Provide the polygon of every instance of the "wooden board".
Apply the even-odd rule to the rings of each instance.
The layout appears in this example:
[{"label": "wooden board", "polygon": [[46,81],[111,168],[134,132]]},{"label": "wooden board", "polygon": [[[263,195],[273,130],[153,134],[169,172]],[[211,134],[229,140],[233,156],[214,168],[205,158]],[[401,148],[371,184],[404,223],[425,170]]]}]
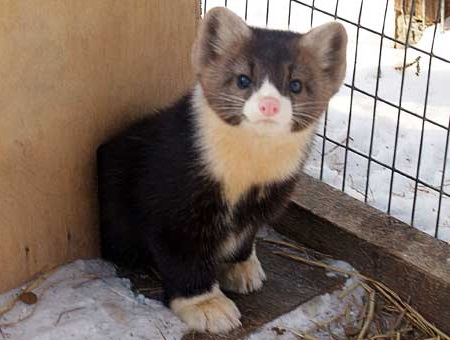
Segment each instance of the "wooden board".
[{"label": "wooden board", "polygon": [[[437,22],[440,22],[439,32],[441,30],[442,24],[441,17],[446,18],[450,16],[450,0],[395,0],[394,4],[395,18],[395,39],[402,42],[406,42],[407,33],[410,19],[411,7],[414,3],[413,15],[411,19],[411,26],[409,36],[409,44],[414,45],[418,43],[422,37],[425,28]],[[399,48],[404,48],[403,44],[394,43],[394,47]],[[439,2],[442,1],[443,8],[439,8]]]},{"label": "wooden board", "polygon": [[198,0],[165,1],[161,0],[78,0],[74,1],[44,0],[29,1],[1,0],[0,5],[0,250],[0,293],[26,280],[38,271],[77,258],[99,255],[96,201],[95,155],[97,145],[124,123],[134,119],[145,111],[168,103],[183,93],[193,80],[190,64],[190,53],[200,12]]},{"label": "wooden board", "polygon": [[417,18],[421,20],[426,20],[427,26],[436,22],[436,18],[440,19],[439,6],[439,1],[442,1],[442,4],[444,12],[444,17],[447,18],[450,14],[450,0],[394,0],[394,10],[398,13],[402,13],[406,15],[409,15],[413,1],[415,6],[414,15]]},{"label": "wooden board", "polygon": [[[272,254],[272,250],[279,250],[278,246],[259,241],[257,245],[257,253],[268,278],[261,291],[247,295],[225,293],[236,303],[242,314],[242,327],[231,333],[226,335],[215,336],[207,334],[202,334],[193,332],[185,335],[184,340],[205,340],[224,339],[231,340],[243,338],[266,323],[292,310],[316,296],[340,289],[343,283],[342,277],[330,277],[325,275],[325,271],[319,268],[309,266]],[[124,276],[130,277],[133,284],[133,288],[150,298],[161,299],[161,292],[157,289],[162,284],[150,273],[128,273]]]},{"label": "wooden board", "polygon": [[429,320],[446,332],[450,332],[450,245],[436,239],[345,194],[321,182],[305,175],[299,183],[287,213],[275,225],[276,230],[319,251],[333,255],[350,263],[362,273],[383,282],[406,300],[410,299],[410,303]]}]

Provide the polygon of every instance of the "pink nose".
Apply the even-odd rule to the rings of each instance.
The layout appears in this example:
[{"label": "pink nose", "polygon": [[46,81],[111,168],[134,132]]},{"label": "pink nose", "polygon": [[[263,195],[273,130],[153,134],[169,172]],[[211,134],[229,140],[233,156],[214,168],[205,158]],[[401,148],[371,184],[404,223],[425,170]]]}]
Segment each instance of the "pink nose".
[{"label": "pink nose", "polygon": [[259,109],[262,114],[267,117],[270,117],[275,115],[279,113],[280,109],[280,105],[279,101],[275,98],[271,97],[265,97],[260,101],[259,105]]}]

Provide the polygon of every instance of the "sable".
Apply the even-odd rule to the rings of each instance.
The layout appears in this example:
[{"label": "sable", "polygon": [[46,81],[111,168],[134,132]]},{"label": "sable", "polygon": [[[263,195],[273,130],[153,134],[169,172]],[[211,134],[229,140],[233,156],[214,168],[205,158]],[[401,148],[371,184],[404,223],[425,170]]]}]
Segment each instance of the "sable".
[{"label": "sable", "polygon": [[220,287],[242,293],[249,293],[262,287],[265,275],[254,249],[254,237],[260,225],[269,223],[282,212],[293,189],[317,122],[331,97],[342,84],[345,71],[346,34],[341,24],[333,23],[316,28],[304,35],[291,32],[269,30],[249,27],[238,16],[223,8],[216,8],[207,13],[200,27],[192,55],[192,61],[197,80],[195,87],[175,104],[132,125],[98,148],[98,177],[103,257],[119,264],[131,266],[155,267],[162,277],[165,303],[193,329],[218,333],[228,331],[240,325],[240,314],[234,303],[221,292]]}]

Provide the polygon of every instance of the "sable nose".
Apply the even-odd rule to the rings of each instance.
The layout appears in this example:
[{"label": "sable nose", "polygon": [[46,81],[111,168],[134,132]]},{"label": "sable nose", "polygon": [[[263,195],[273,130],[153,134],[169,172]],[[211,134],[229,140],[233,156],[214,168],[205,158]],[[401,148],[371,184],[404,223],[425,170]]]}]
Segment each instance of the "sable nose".
[{"label": "sable nose", "polygon": [[280,109],[280,105],[279,101],[275,98],[271,97],[266,97],[261,100],[259,104],[259,109],[262,114],[267,117],[270,117],[275,115],[279,113]]}]

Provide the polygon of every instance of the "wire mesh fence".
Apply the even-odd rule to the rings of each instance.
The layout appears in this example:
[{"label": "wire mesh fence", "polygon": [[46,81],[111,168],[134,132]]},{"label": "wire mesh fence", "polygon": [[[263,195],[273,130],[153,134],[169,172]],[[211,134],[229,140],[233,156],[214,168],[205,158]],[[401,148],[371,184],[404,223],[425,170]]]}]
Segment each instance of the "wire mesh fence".
[{"label": "wire mesh fence", "polygon": [[450,166],[449,162],[450,104],[450,19],[445,20],[450,1],[446,0],[271,0],[203,0],[203,10],[218,6],[226,6],[240,15],[251,25],[305,32],[310,28],[331,20],[337,20],[346,26],[349,37],[347,76],[343,88],[330,103],[317,132],[311,155],[305,166],[306,172],[373,206],[394,216],[436,237],[450,242]]}]

